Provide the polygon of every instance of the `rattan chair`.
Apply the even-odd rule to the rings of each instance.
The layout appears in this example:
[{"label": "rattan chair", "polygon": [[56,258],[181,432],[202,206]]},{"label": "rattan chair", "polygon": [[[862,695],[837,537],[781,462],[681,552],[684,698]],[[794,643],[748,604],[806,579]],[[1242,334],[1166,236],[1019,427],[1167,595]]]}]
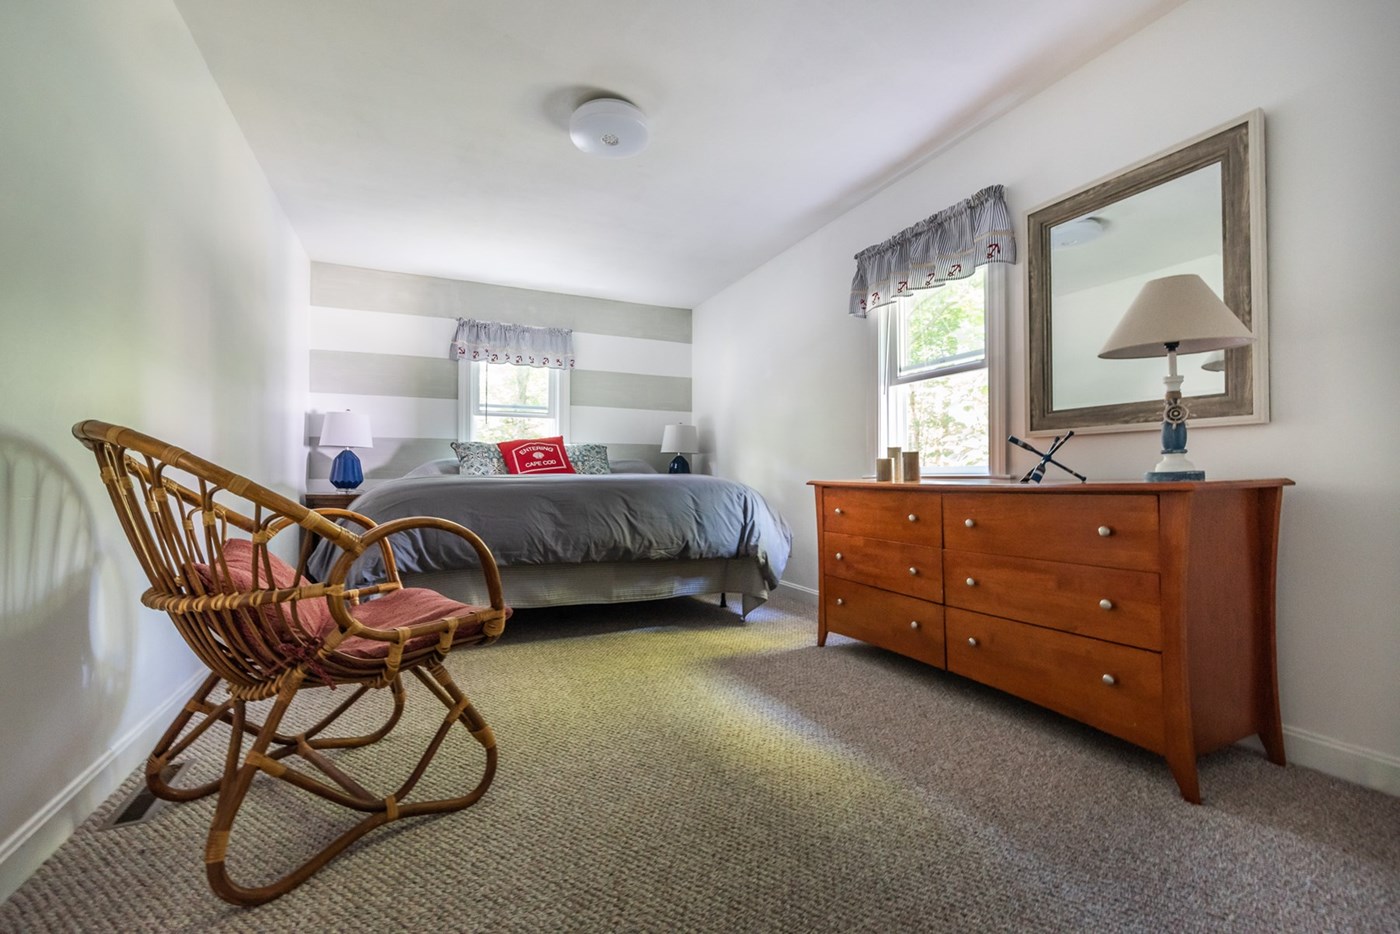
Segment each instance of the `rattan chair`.
[{"label": "rattan chair", "polygon": [[[136,431],[95,421],[76,424],[72,433],[95,453],[105,486],[151,586],[141,597],[144,605],[167,613],[182,636],[210,672],[150,754],[146,768],[147,787],[159,798],[184,802],[218,792],[204,858],[209,884],[220,897],[239,905],[261,904],[294,889],[368,831],[401,818],[454,811],[477,802],[494,777],[497,753],[492,732],[441,662],[453,647],[489,644],[499,636],[510,613],[503,600],[499,574],[489,549],[475,534],[458,524],[426,516],[378,524],[346,509],[314,511],[205,460]],[[356,822],[304,862],[271,883],[245,887],[232,881],[225,864],[230,835],[254,779],[265,775],[355,812]],[[371,792],[347,772],[334,750],[372,745],[392,731],[404,711],[405,691],[400,678],[409,671],[445,706],[444,719],[402,784],[387,794]],[[433,529],[463,537],[476,549],[491,605],[477,608],[452,601],[432,591],[401,586],[389,536],[410,529]],[[482,749],[481,778],[462,795],[423,801],[407,800],[454,725],[463,726]],[[175,787],[167,777],[167,766],[216,723],[230,732],[221,778],[191,787]],[[323,583],[311,583],[302,573],[311,547],[302,544],[296,569],[279,560],[267,547],[277,534],[291,528],[290,535],[328,539],[343,552]],[[370,691],[388,687],[393,701],[387,722],[368,735],[328,736],[333,723]],[[315,724],[297,733],[281,731],[298,692],[329,687],[345,688],[348,696]],[[348,590],[343,583],[355,558],[374,546],[381,550],[387,579],[371,586]],[[247,705],[269,698],[273,702],[259,723]],[[359,531],[342,527],[331,519],[349,520]],[[276,859],[277,840],[262,850]]]}]

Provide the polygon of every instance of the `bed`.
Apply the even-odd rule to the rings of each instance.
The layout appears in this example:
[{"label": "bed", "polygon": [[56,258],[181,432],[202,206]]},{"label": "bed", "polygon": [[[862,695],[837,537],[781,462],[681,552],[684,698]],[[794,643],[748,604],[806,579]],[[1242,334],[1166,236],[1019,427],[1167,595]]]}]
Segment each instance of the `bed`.
[{"label": "bed", "polygon": [[[612,473],[523,476],[458,476],[456,460],[442,459],[365,492],[349,508],[377,522],[428,514],[453,520],[475,531],[490,547],[499,565],[508,602],[515,607],[627,602],[703,594],[740,595],[742,617],[763,603],[780,579],[791,549],[791,529],[753,488],[706,474],[659,474],[636,464],[616,464]],[[457,537],[430,530],[393,535],[395,560],[406,585],[431,588],[462,602],[479,603],[485,592],[474,554]],[[381,578],[383,570],[377,549],[360,559],[347,580],[352,585]],[[308,572],[322,580],[339,554],[333,546],[322,541],[308,561]]]}]

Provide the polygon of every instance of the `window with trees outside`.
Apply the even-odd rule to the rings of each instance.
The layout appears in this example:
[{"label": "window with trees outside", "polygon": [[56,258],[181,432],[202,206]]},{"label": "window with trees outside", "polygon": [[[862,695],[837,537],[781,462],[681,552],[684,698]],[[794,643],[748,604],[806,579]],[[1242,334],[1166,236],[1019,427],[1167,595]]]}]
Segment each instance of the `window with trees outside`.
[{"label": "window with trees outside", "polygon": [[459,411],[462,415],[458,434],[465,440],[496,442],[525,438],[566,435],[568,430],[568,370],[508,364],[475,362],[461,366],[459,372]]},{"label": "window with trees outside", "polygon": [[946,281],[935,288],[919,290],[883,308],[879,321],[880,371],[880,451],[892,445],[919,452],[924,473],[1004,473],[1004,445],[991,442],[1004,434],[1001,345],[1004,298],[1004,268],[999,264],[979,267],[971,277]]}]

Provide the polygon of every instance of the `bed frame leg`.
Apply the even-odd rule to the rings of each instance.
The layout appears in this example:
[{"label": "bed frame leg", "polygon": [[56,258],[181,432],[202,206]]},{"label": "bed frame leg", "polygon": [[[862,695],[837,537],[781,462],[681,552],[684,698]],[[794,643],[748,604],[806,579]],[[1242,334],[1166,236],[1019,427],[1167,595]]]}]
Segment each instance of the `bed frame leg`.
[{"label": "bed frame leg", "polygon": [[720,592],[720,602],[719,604],[721,608],[727,608],[727,594],[724,592]]}]

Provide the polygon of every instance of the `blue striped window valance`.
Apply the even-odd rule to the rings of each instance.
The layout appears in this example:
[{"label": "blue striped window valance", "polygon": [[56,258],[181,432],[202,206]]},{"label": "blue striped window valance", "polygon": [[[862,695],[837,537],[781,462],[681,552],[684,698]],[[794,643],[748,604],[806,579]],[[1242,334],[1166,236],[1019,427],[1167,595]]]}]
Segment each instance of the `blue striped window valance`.
[{"label": "blue striped window valance", "polygon": [[575,362],[571,329],[529,326],[458,318],[457,329],[449,350],[449,358],[459,361],[497,363],[563,369],[573,369]]},{"label": "blue striped window valance", "polygon": [[852,285],[849,314],[863,318],[876,307],[891,303],[917,289],[934,287],[945,281],[971,276],[978,266],[993,262],[1015,263],[1016,257],[1011,220],[1001,185],[994,184],[908,228],[880,244],[866,248],[855,256],[857,266]]}]

